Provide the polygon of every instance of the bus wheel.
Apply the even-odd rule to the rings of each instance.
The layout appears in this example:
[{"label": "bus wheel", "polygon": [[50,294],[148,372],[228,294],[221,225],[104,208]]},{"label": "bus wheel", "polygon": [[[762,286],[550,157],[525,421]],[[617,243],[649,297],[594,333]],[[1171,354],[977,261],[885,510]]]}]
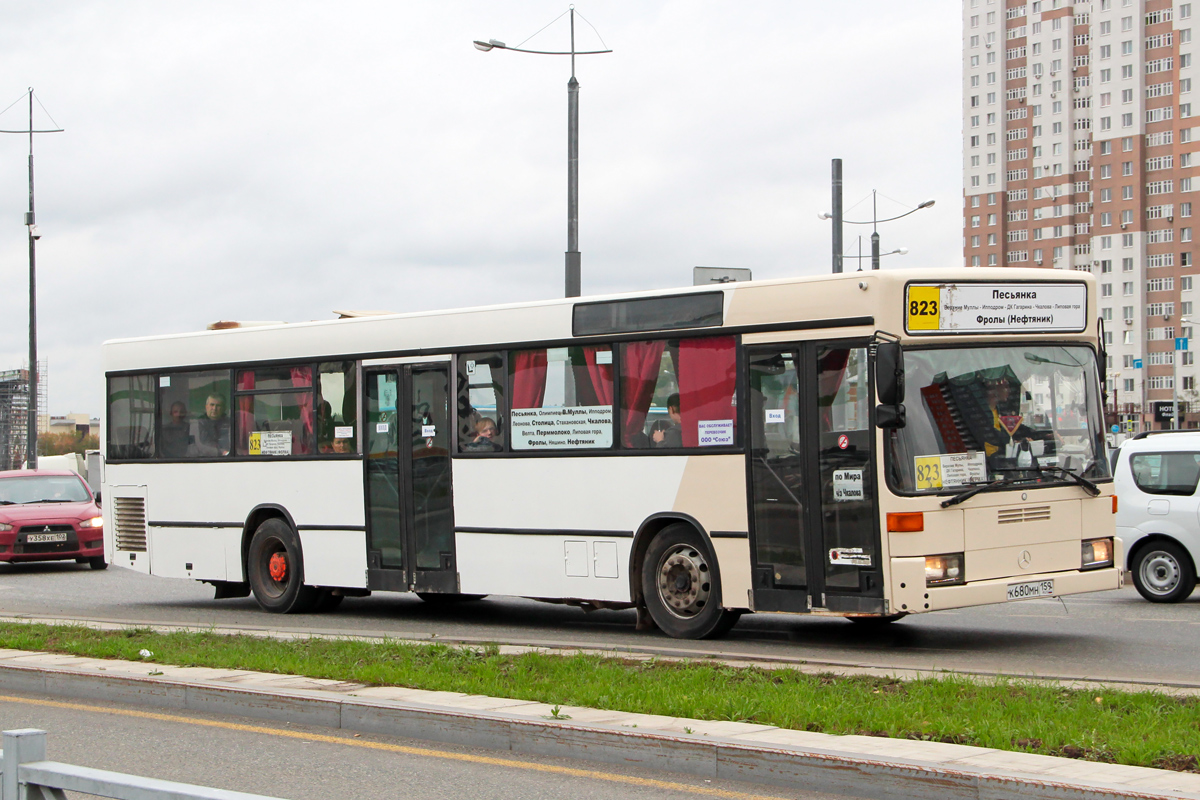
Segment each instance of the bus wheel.
[{"label": "bus wheel", "polygon": [[301,613],[311,610],[317,600],[318,590],[303,585],[303,569],[300,543],[295,533],[287,523],[275,517],[263,522],[256,531],[250,545],[248,560],[248,576],[255,599],[264,610],[276,613]]},{"label": "bus wheel", "polygon": [[721,637],[734,625],[740,615],[736,612],[722,609],[719,583],[711,566],[712,560],[701,537],[691,526],[681,523],[671,525],[659,532],[650,544],[643,562],[641,578],[643,595],[650,615],[659,628],[672,637],[695,639]]},{"label": "bus wheel", "polygon": [[1193,591],[1196,584],[1196,576],[1189,556],[1178,544],[1168,541],[1154,541],[1139,550],[1132,564],[1132,579],[1139,593],[1148,601],[1163,603],[1184,601]]}]

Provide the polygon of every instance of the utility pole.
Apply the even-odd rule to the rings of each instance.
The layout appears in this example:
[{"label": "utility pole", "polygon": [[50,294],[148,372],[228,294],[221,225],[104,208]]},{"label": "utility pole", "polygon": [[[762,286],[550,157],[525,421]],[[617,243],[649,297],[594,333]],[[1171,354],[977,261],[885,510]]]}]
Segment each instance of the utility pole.
[{"label": "utility pole", "polygon": [[842,159],[836,157],[832,162],[832,272],[836,274],[843,272],[842,192]]},{"label": "utility pole", "polygon": [[36,225],[34,183],[34,158],[33,154],[34,134],[62,132],[62,128],[35,130],[33,124],[33,114],[34,92],[31,86],[28,90],[28,127],[24,130],[0,130],[0,133],[12,133],[27,134],[29,139],[28,168],[28,194],[29,206],[24,219],[28,237],[29,283],[29,369],[28,386],[29,392],[27,430],[27,451],[26,456],[27,468],[37,469],[38,387],[36,297],[36,241],[41,237]]}]

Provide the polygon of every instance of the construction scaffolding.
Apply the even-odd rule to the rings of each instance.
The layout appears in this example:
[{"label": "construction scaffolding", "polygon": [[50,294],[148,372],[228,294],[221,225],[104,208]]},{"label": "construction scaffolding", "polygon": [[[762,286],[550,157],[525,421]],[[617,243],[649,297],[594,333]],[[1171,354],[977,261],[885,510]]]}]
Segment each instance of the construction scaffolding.
[{"label": "construction scaffolding", "polygon": [[[29,374],[28,369],[0,371],[0,470],[21,469],[26,459],[30,413],[29,392]],[[36,416],[39,410],[48,408],[47,362],[41,360],[39,364],[37,402],[32,412]]]}]

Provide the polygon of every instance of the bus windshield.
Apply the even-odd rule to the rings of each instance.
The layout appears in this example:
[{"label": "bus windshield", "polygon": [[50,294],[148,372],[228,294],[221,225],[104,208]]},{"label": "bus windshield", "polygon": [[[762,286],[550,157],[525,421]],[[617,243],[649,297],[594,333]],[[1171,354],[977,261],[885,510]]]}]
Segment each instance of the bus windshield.
[{"label": "bus windshield", "polygon": [[888,481],[900,492],[941,492],[1004,478],[1016,481],[1063,482],[1062,469],[1092,480],[1111,477],[1104,453],[1103,425],[1094,351],[1084,345],[1018,345],[1003,347],[905,349],[905,367],[907,424],[888,436]]}]

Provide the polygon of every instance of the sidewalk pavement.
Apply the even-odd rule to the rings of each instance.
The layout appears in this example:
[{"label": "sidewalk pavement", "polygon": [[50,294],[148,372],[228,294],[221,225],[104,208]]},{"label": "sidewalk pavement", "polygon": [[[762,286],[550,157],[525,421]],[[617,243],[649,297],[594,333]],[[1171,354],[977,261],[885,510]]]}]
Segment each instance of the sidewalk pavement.
[{"label": "sidewalk pavement", "polygon": [[747,781],[878,800],[966,800],[985,800],[1014,796],[1063,800],[1079,798],[1200,798],[1200,775],[952,744],[863,736],[842,736],[783,729],[761,724],[698,720],[574,707],[552,707],[543,703],[458,693],[387,687],[242,670],[187,667],[0,649],[0,690],[29,692],[169,709],[185,709],[320,726],[522,753],[627,764],[712,778]]}]

